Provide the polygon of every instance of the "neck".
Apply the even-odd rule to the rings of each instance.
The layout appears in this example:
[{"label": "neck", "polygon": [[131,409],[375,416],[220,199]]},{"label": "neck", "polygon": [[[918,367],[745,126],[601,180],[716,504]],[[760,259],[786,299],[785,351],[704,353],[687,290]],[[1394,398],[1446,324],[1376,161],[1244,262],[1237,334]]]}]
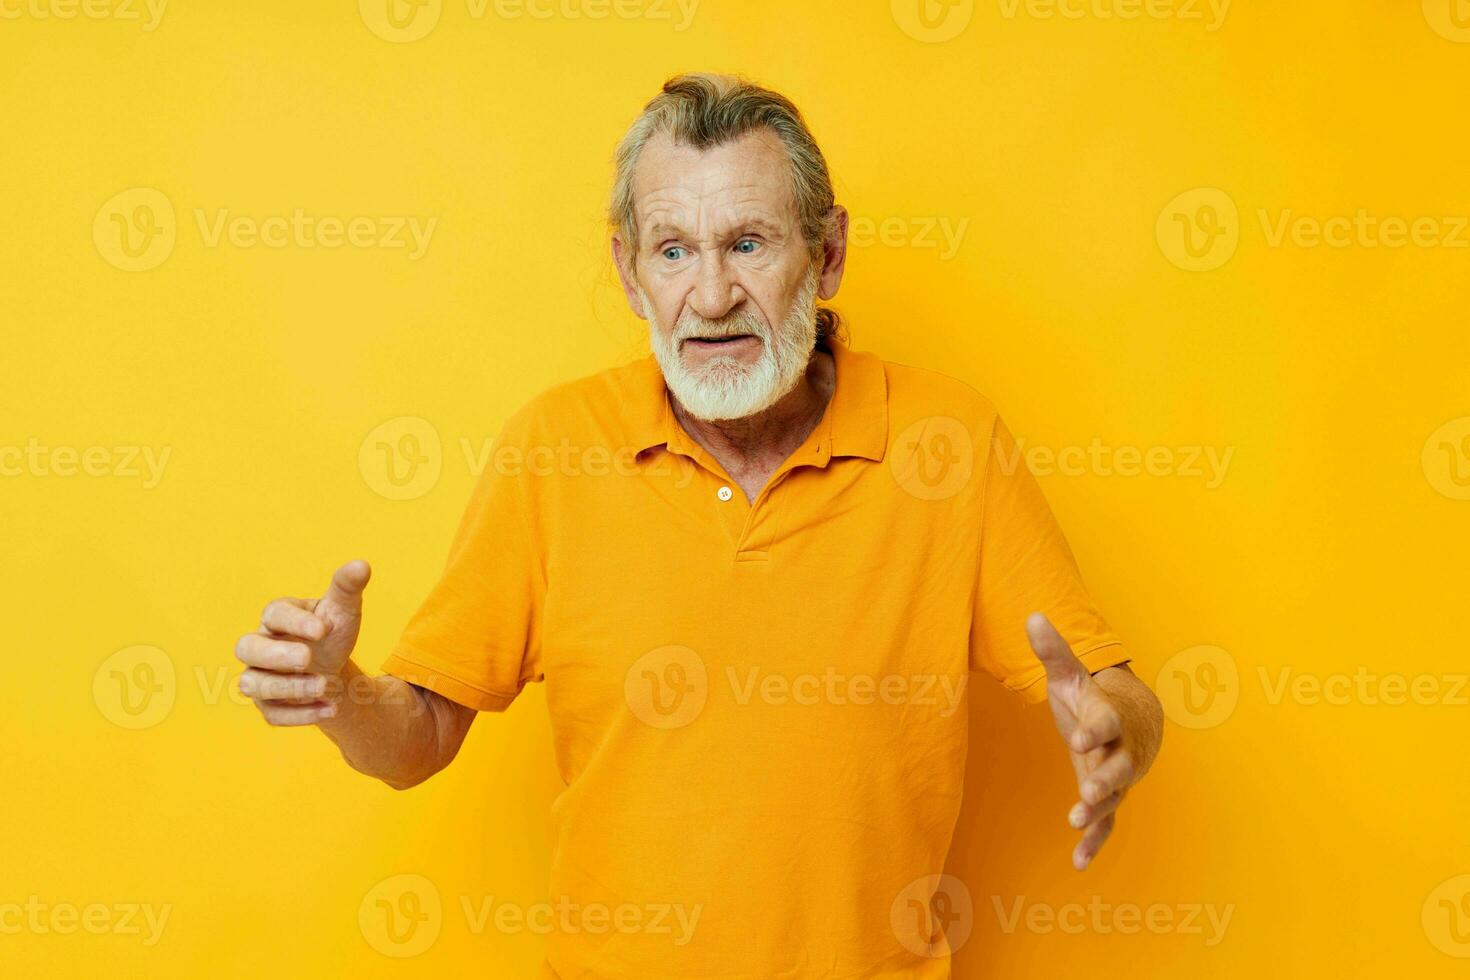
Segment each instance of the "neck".
[{"label": "neck", "polygon": [[803,376],[791,390],[773,405],[759,413],[739,419],[713,421],[694,418],[671,394],[671,402],[676,418],[692,438],[723,463],[728,460],[741,465],[756,465],[774,457],[778,463],[801,445],[820,420],[835,387],[835,371],[831,354],[819,347],[814,351]]}]

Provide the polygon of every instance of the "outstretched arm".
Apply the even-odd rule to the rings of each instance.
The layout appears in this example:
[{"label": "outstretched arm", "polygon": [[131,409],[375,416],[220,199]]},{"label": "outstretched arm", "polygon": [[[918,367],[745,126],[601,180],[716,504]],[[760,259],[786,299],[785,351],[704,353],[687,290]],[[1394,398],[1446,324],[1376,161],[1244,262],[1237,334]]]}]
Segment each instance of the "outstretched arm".
[{"label": "outstretched arm", "polygon": [[349,765],[400,790],[416,785],[448,765],[459,749],[475,715],[475,710],[392,676],[366,676],[351,659],[361,624],[363,592],[372,573],[366,562],[355,561],[338,568],[326,593],[318,599],[282,598],[267,604],[258,630],[240,637],[235,654],[246,666],[239,679],[239,689],[253,700],[270,725],[285,727],[316,725],[336,744]]},{"label": "outstretched arm", "polygon": [[1069,812],[1068,824],[1084,833],[1073,853],[1073,867],[1084,871],[1111,833],[1117,808],[1129,788],[1145,775],[1157,754],[1162,740],[1163,712],[1156,696],[1126,665],[1112,666],[1091,674],[1044,615],[1034,613],[1027,621],[1027,632],[1033,650],[1046,669],[1047,694],[1058,729],[1068,747],[1078,782],[1080,799]]}]

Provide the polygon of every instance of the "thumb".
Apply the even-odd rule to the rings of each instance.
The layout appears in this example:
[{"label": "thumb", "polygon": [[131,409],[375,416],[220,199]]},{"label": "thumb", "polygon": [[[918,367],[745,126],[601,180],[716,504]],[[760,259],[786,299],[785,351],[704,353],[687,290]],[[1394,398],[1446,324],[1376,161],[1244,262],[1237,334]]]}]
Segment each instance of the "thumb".
[{"label": "thumb", "polygon": [[365,560],[355,560],[347,563],[336,570],[321,603],[352,613],[360,612],[363,592],[371,576],[371,567]]},{"label": "thumb", "polygon": [[1026,625],[1029,642],[1037,658],[1045,666],[1048,684],[1073,680],[1087,671],[1071,651],[1070,647],[1044,614],[1037,612],[1028,617]]}]

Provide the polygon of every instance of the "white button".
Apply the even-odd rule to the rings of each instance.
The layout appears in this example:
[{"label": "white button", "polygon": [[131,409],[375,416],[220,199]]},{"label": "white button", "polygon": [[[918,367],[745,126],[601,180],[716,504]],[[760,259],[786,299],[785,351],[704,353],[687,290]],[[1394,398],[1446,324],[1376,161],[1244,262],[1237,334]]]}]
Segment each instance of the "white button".
[{"label": "white button", "polygon": [[722,486],[718,489],[717,494],[718,498],[722,501],[727,501],[733,498],[733,490],[728,486]]}]

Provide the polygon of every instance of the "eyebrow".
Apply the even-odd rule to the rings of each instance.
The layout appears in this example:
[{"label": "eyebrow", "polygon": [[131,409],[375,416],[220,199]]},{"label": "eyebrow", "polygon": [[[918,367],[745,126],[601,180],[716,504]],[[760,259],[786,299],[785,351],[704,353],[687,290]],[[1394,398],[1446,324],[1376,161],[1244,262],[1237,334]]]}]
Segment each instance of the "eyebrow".
[{"label": "eyebrow", "polygon": [[[776,223],[764,217],[756,216],[744,220],[734,226],[740,235],[754,232],[778,239],[785,237],[785,231]],[[650,227],[647,240],[650,244],[659,242],[672,238],[693,238],[684,228],[666,221],[658,221]]]}]

